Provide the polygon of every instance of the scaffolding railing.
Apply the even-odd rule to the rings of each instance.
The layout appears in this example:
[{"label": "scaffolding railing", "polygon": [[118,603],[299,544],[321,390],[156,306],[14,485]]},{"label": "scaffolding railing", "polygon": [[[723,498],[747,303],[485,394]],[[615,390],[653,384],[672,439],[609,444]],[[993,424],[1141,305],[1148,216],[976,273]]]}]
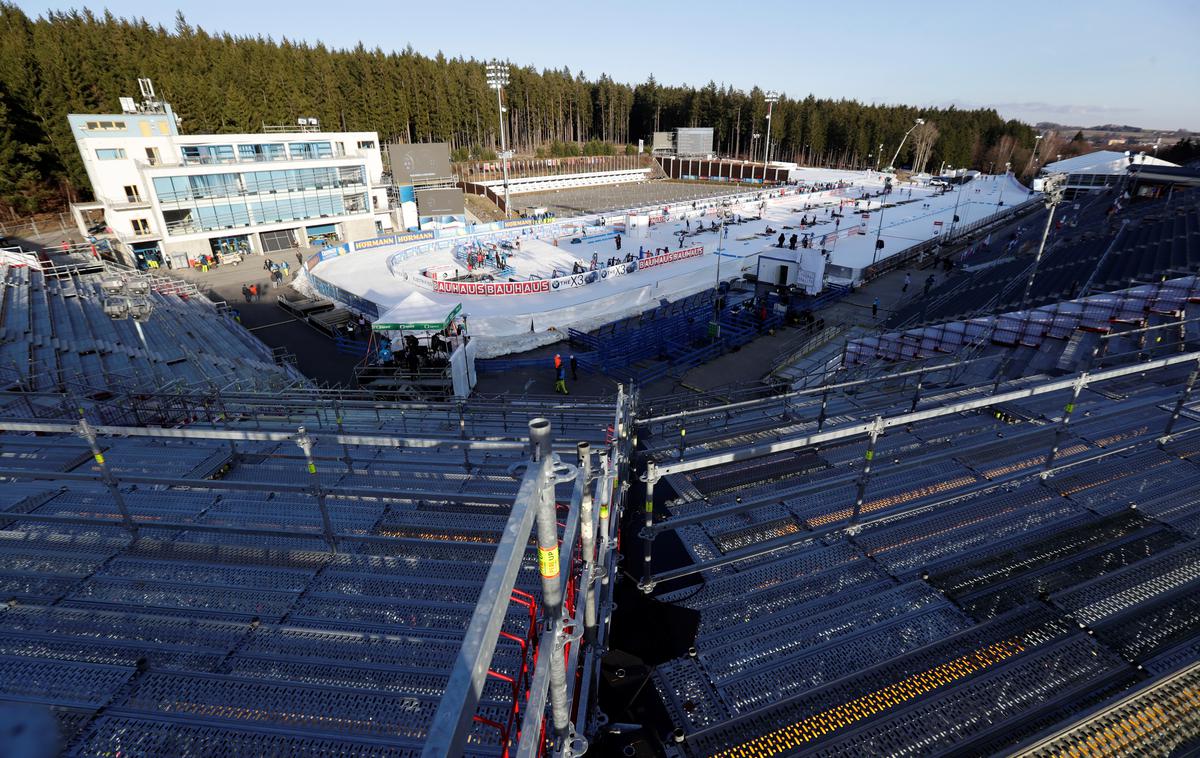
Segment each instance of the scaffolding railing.
[{"label": "scaffolding railing", "polygon": [[[1062,432],[1080,394],[1084,388],[1123,377],[1147,373],[1175,366],[1193,364],[1200,370],[1200,352],[1187,352],[1166,357],[1093,372],[1085,371],[1076,375],[1001,392],[996,391],[977,397],[904,413],[881,414],[868,421],[844,425],[834,429],[817,431],[782,440],[744,445],[724,452],[697,455],[693,458],[664,461],[648,460],[642,479],[646,484],[646,523],[640,534],[643,541],[645,565],[641,588],[650,593],[657,582],[677,578],[748,557],[744,555],[727,556],[705,565],[695,565],[656,574],[652,571],[652,543],[657,534],[675,529],[681,522],[669,518],[655,524],[652,507],[655,484],[665,477],[699,471],[779,453],[809,449],[841,440],[866,438],[865,462],[859,476],[859,491],[848,521],[823,528],[820,532],[855,534],[859,528],[860,509],[869,477],[876,441],[888,428],[907,427],[926,421],[1057,392],[1070,391],[1071,395],[1052,447],[1045,454],[1044,477],[1052,468]],[[1173,438],[1173,428],[1183,409],[1184,399],[1190,394],[1196,375],[1194,371],[1163,432],[1157,439],[1161,445]],[[757,552],[769,552],[818,535],[814,532],[803,531],[780,542],[774,541]],[[729,512],[754,508],[755,502],[733,506]]]},{"label": "scaffolding railing", "polygon": [[[0,431],[16,435],[83,438],[94,464],[89,470],[68,472],[16,467],[0,467],[0,479],[53,482],[67,488],[76,483],[101,484],[116,507],[109,514],[98,508],[72,513],[6,512],[9,530],[21,523],[67,528],[123,528],[136,539],[140,533],[259,539],[308,537],[322,539],[332,554],[349,545],[368,546],[386,554],[420,539],[388,532],[372,533],[340,526],[327,496],[458,501],[511,505],[484,583],[426,740],[426,755],[460,755],[473,722],[500,727],[505,754],[575,756],[586,752],[587,738],[602,722],[597,713],[598,662],[606,640],[615,576],[617,529],[621,514],[634,398],[619,388],[616,403],[605,410],[610,432],[595,449],[585,441],[568,448],[552,441],[552,424],[542,417],[528,423],[530,439],[464,438],[341,433],[340,406],[337,432],[306,429],[176,428],[96,425],[83,418],[71,423],[0,420]],[[445,452],[463,450],[465,470],[471,471],[470,453],[499,454],[520,460],[533,451],[515,495],[392,487],[360,487],[319,470],[331,463],[332,446],[340,446],[343,454],[332,464],[354,471],[351,449]],[[224,492],[292,494],[312,497],[320,514],[320,531],[266,523],[206,522],[132,511],[125,502],[130,485]],[[136,439],[228,443],[227,459],[231,462],[244,453],[261,459],[259,443],[295,444],[300,454],[287,455],[279,449],[265,456],[308,471],[305,482],[143,475],[120,468],[122,446]],[[539,644],[528,679],[513,680],[514,704],[507,726],[475,713],[485,678],[496,675],[490,667],[510,604],[517,593],[515,582],[536,525],[542,594],[539,603],[527,595],[532,614],[535,607],[543,612],[535,638]],[[570,484],[572,493],[569,503],[557,502],[555,487]],[[218,469],[221,461],[206,459],[205,471]],[[514,718],[522,719],[523,729],[514,731]],[[573,452],[575,463],[564,463]]]}]

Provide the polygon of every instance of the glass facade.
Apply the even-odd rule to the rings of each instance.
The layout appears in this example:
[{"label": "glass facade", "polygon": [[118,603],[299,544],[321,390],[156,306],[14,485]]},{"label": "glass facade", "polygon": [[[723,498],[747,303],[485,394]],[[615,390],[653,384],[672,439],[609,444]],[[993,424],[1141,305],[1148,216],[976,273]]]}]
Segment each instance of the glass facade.
[{"label": "glass facade", "polygon": [[370,208],[368,197],[361,189],[365,183],[365,169],[361,166],[349,166],[164,177],[154,177],[154,187],[160,203],[164,204],[164,218],[169,234],[181,234],[337,216],[365,212]]},{"label": "glass facade", "polygon": [[[347,152],[343,143],[334,143],[326,141],[290,142],[188,145],[180,147],[182,163],[186,165],[214,165],[249,162],[264,162],[324,159],[346,157]],[[374,149],[374,141],[358,142],[359,151]]]},{"label": "glass facade", "polygon": [[[153,178],[153,188],[160,204],[167,233],[176,235],[325,218],[371,212],[371,202],[366,190],[368,180],[366,166],[328,166],[308,168],[262,168],[258,170],[229,170],[217,173],[158,176]],[[181,146],[184,164],[232,164],[334,158],[346,154],[341,145],[326,141]]]},{"label": "glass facade", "polygon": [[167,203],[209,198],[223,198],[262,194],[365,186],[365,170],[361,165],[341,167],[290,169],[182,176],[154,177],[154,186],[160,202]]}]

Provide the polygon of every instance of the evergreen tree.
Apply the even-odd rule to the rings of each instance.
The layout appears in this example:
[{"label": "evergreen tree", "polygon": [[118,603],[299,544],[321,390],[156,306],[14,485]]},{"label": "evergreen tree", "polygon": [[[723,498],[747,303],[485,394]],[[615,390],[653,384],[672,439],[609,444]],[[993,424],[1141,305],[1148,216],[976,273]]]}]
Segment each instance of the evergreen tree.
[{"label": "evergreen tree", "polygon": [[[86,11],[52,12],[33,20],[8,0],[0,0],[0,102],[5,108],[1,203],[25,212],[62,204],[61,190],[87,194],[87,179],[66,119],[68,113],[113,112],[120,96],[136,95],[136,78],[151,77],[160,97],[172,103],[188,133],[255,132],[264,123],[291,123],[299,116],[316,116],[327,129],[378,130],[381,141],[447,141],[458,155],[485,157],[500,149],[496,93],[486,85],[484,61],[421,55],[411,48],[389,53],[376,48],[333,49],[281,39],[210,34],[178,13],[171,28]],[[632,87],[602,73],[595,79],[569,69],[542,70],[514,65],[505,92],[509,146],[520,153],[553,155],[612,154],[656,131],[688,126],[712,126],[718,152],[749,159],[753,133],[766,133],[764,92],[756,88],[746,92],[711,81],[701,87],[663,86],[652,77]],[[773,107],[772,156],[780,160],[808,160],[832,165],[859,166],[884,143],[883,164],[917,116],[937,122],[940,135],[928,162],[980,167],[1032,148],[1034,132],[1028,125],[1001,119],[994,110],[921,109],[809,97],[783,98]],[[754,144],[754,157],[762,159],[762,138]]]}]

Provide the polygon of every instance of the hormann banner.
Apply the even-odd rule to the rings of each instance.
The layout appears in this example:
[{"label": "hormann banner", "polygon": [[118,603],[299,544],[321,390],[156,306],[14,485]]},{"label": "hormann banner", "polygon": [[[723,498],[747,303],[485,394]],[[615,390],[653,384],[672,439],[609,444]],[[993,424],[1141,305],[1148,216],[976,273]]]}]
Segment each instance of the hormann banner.
[{"label": "hormann banner", "polygon": [[433,230],[418,232],[411,232],[395,234],[353,242],[354,250],[358,251],[380,247],[434,239],[436,235]]},{"label": "hormann banner", "polygon": [[550,291],[550,280],[532,280],[512,282],[462,282],[441,280],[434,283],[434,291],[446,293],[469,295],[507,295],[530,294]]},{"label": "hormann banner", "polygon": [[638,261],[638,267],[643,269],[703,255],[704,251],[703,245],[694,247],[676,250],[653,256],[649,256]]},{"label": "hormann banner", "polygon": [[500,228],[505,229],[509,229],[554,223],[555,219],[551,218],[540,219],[527,218],[523,219],[513,219],[500,222]]}]

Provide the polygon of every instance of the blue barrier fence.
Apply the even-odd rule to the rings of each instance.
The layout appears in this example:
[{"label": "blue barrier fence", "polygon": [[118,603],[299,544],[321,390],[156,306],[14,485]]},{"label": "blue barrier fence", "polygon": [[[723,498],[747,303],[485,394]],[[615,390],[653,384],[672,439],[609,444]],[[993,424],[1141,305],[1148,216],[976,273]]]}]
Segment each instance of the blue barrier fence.
[{"label": "blue barrier fence", "polygon": [[343,336],[336,336],[334,339],[335,348],[338,353],[352,355],[362,357],[366,355],[368,350],[369,344],[367,341],[351,339]]},{"label": "blue barrier fence", "polygon": [[591,334],[569,329],[571,345],[591,351],[588,361],[595,369],[621,381],[632,379],[644,384],[671,374],[678,375],[719,355],[744,345],[760,334],[781,325],[784,319],[769,308],[767,318],[745,306],[748,296],[726,295],[735,302],[722,309],[715,334],[711,327],[713,320],[713,292],[707,291],[673,303],[663,305],[638,317],[609,324]]}]

